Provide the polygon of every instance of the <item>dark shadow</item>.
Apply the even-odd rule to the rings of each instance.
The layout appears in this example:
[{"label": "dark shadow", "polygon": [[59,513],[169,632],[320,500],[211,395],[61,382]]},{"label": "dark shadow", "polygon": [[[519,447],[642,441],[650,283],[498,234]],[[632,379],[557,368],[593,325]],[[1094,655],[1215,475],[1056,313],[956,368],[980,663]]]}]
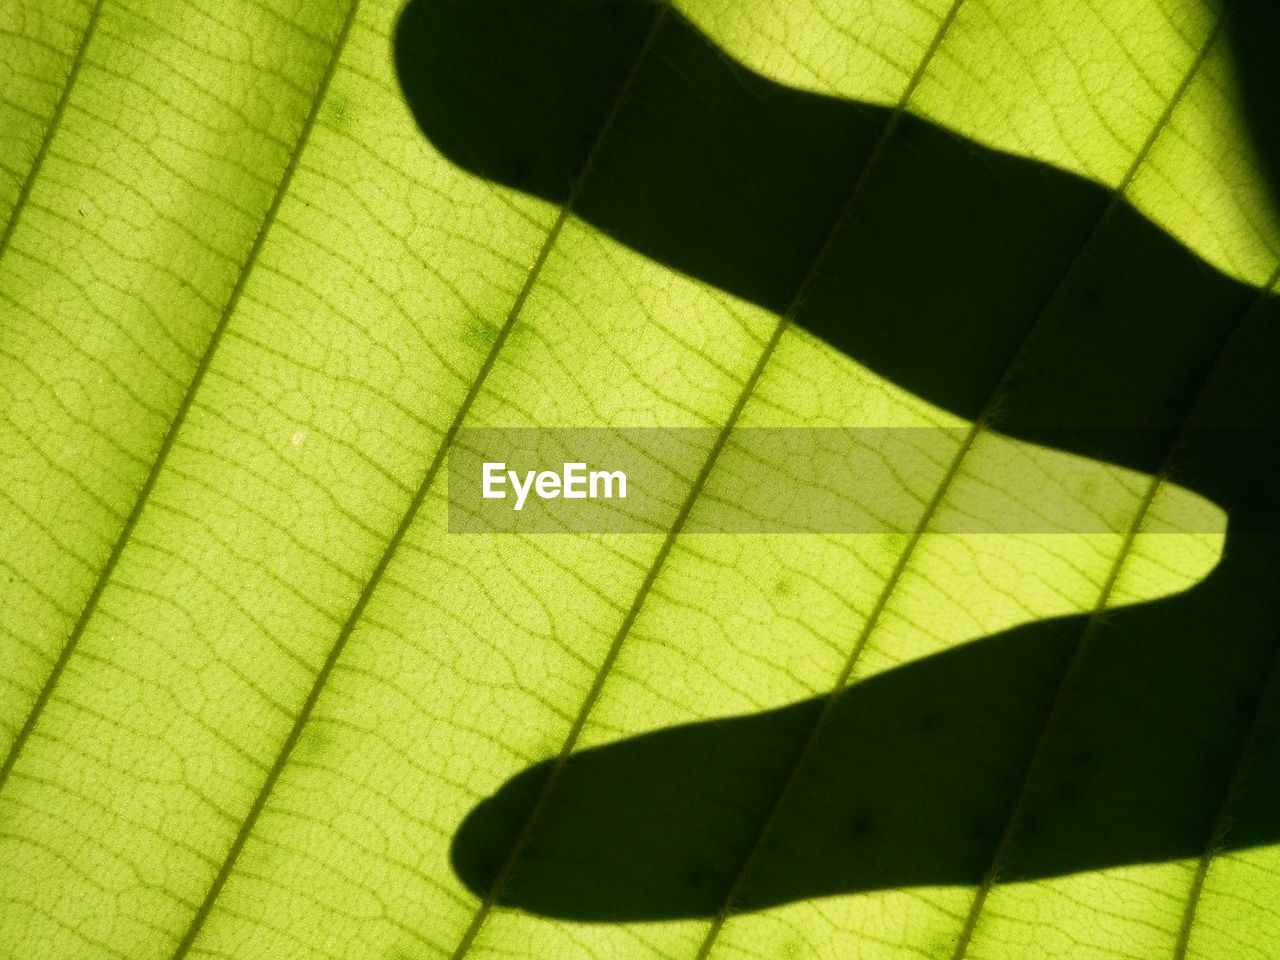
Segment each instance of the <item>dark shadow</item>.
[{"label": "dark shadow", "polygon": [[[1030,625],[917,662],[856,684],[840,699],[734,910],[747,912],[812,896],[916,885],[977,884],[985,873],[1047,710],[1083,627],[1083,618],[1069,617]],[[1117,865],[1199,856],[1242,730],[1252,717],[1258,677],[1280,625],[1273,609],[1242,593],[1237,571],[1265,559],[1234,553],[1204,584],[1174,600],[1115,613],[1056,735],[1055,755],[1025,822],[1006,878],[1029,879]],[[669,728],[575,754],[500,900],[533,912],[581,920],[643,920],[714,915],[822,704],[816,699],[755,715]],[[509,851],[549,768],[548,762],[521,773],[468,815],[453,841],[454,868],[471,889],[483,894]],[[1244,603],[1231,620],[1248,642],[1213,642],[1216,612]],[[1262,842],[1280,841],[1280,821],[1274,813]]]},{"label": "dark shadow", "polygon": [[1275,217],[1280,200],[1280,110],[1277,106],[1277,98],[1280,94],[1280,59],[1276,52],[1276,42],[1280,35],[1280,5],[1268,0],[1243,0],[1233,12],[1226,25],[1231,48],[1236,88],[1253,150],[1261,166],[1270,190],[1272,209],[1256,211],[1260,221]]},{"label": "dark shadow", "polygon": [[[1156,471],[1208,374],[1257,292],[1214,269],[1125,203],[1108,210],[1109,193],[1094,182],[977,145],[921,120],[906,116],[874,165],[853,215],[837,236],[795,322],[899,385],[966,418],[975,418],[1040,316],[1036,342],[1004,394],[996,424],[1002,432],[1148,472]],[[890,117],[887,110],[784,88],[736,64],[672,11],[657,30],[621,109],[612,108],[654,20],[647,0],[413,0],[401,15],[394,53],[405,95],[426,136],[460,167],[548,200],[564,203],[605,120],[610,129],[574,199],[574,214],[651,258],[779,313],[787,309]],[[1051,738],[1050,758],[1032,795],[1005,877],[1032,877],[1200,854],[1280,639],[1276,593],[1277,447],[1268,438],[1280,409],[1274,378],[1280,311],[1270,300],[1250,314],[1178,460],[1175,480],[1215,500],[1232,518],[1224,561],[1186,595],[1113,613],[1093,641]],[[1076,616],[1028,625],[860,683],[842,698],[734,909],[748,910],[816,895],[917,884],[977,883],[986,869],[1049,704],[1086,619]],[[499,901],[544,914],[596,921],[705,916],[718,910],[820,707],[811,700],[759,715],[673,728],[574,755]],[[526,819],[548,767],[524,771],[472,812],[454,837],[453,864],[467,885],[483,896]],[[1255,31],[1273,12],[1248,4],[1228,30],[1240,47],[1249,123],[1268,173],[1276,175],[1275,65]],[[1227,845],[1280,841],[1280,774],[1273,790],[1237,823]]]}]

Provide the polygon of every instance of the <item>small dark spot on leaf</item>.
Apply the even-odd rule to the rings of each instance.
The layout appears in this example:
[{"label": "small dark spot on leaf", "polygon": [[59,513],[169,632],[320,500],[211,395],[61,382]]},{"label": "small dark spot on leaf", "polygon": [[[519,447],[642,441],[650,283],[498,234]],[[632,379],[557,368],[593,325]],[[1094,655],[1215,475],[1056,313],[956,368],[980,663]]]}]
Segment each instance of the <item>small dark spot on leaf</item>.
[{"label": "small dark spot on leaf", "polygon": [[1226,764],[1223,757],[1216,752],[1211,752],[1204,757],[1203,764],[1204,771],[1209,774],[1218,774],[1225,771]]},{"label": "small dark spot on leaf", "polygon": [[984,818],[977,818],[970,823],[970,834],[972,838],[985,844],[990,844],[995,838],[993,826],[989,820]]},{"label": "small dark spot on leaf", "polygon": [[341,122],[345,117],[348,105],[348,98],[340,96],[331,96],[326,102],[324,108],[326,114],[333,122]]},{"label": "small dark spot on leaf", "polygon": [[686,888],[701,901],[716,893],[716,878],[713,872],[709,871],[702,862],[693,862],[685,870],[684,881]]},{"label": "small dark spot on leaf", "polygon": [[1021,823],[1019,830],[1020,837],[1025,840],[1032,838],[1038,835],[1041,829],[1041,822],[1038,816],[1034,815],[1028,815]]},{"label": "small dark spot on leaf", "polygon": [[496,341],[498,333],[498,327],[493,324],[477,318],[466,325],[465,338],[472,344],[481,348],[489,348]]},{"label": "small dark spot on leaf", "polygon": [[1089,313],[1095,313],[1101,308],[1104,298],[1101,290],[1096,287],[1091,286],[1081,292],[1079,299],[1079,303],[1082,311]]}]

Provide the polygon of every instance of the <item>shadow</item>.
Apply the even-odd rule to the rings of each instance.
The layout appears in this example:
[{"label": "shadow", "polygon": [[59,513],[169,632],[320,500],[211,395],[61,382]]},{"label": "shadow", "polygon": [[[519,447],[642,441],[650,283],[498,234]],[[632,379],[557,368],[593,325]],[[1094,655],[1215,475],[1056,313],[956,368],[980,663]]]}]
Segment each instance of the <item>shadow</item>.
[{"label": "shadow", "polygon": [[1280,5],[1264,0],[1244,0],[1226,21],[1227,34],[1230,42],[1237,94],[1251,145],[1270,189],[1271,209],[1254,212],[1263,220],[1280,216],[1280,110],[1276,110],[1276,97],[1280,87],[1280,64],[1275,51],[1276,38],[1280,36]]},{"label": "shadow", "polygon": [[[1176,481],[1213,499],[1231,518],[1224,560],[1206,580],[1184,595],[1112,613],[1096,635],[1061,714],[1004,877],[1021,878],[1200,855],[1280,640],[1276,577],[1278,389],[1274,382],[1280,309],[1253,289],[1218,272],[1128,205],[1089,180],[984,147],[906,115],[874,164],[853,214],[835,237],[794,321],[889,380],[958,415],[975,419],[1039,317],[1036,343],[1008,385],[996,423],[1002,433],[1153,473],[1217,360],[1224,363],[1177,463]],[[599,130],[610,127],[573,199],[574,214],[646,256],[778,313],[787,310],[890,118],[888,110],[785,88],[735,63],[672,11],[649,37],[656,10],[647,0],[412,0],[398,23],[394,56],[406,99],[427,138],[462,168],[553,202],[566,202]],[[747,911],[808,897],[895,886],[978,882],[988,865],[1038,733],[1086,618],[1070,617],[1030,624],[857,683],[839,702],[734,908]],[[614,921],[712,915],[720,906],[821,706],[816,699],[761,714],[667,729],[573,755],[499,902],[551,916]],[[549,767],[525,770],[470,813],[453,840],[453,865],[468,887],[484,896],[529,814]],[[1268,175],[1278,174],[1273,96],[1278,63],[1257,32],[1275,12],[1247,3],[1228,29],[1240,52],[1248,123]],[[1260,775],[1262,800],[1244,805],[1227,845],[1280,842],[1280,775]],[[621,109],[612,108],[644,43],[650,43]],[[1269,727],[1260,741],[1277,767]],[[1229,333],[1249,319],[1224,356]]]},{"label": "shadow", "polygon": [[[1030,625],[898,668],[855,685],[839,699],[749,881],[734,902],[738,913],[830,894],[919,885],[978,884],[987,869],[1047,710],[1083,627],[1083,617],[1069,617]],[[1055,734],[1055,757],[1028,813],[1005,878],[1032,879],[1110,866],[1200,856],[1244,727],[1252,720],[1258,680],[1280,625],[1274,610],[1241,593],[1239,572],[1275,558],[1235,553],[1197,589],[1172,600],[1115,613]],[[648,920],[714,915],[823,703],[817,698],[759,714],[665,729],[574,754],[499,901],[541,914],[581,920]],[[460,878],[483,894],[511,848],[549,769],[549,762],[524,770],[471,812],[454,838],[453,861]],[[1212,643],[1215,612],[1242,601],[1231,627],[1250,637],[1245,643]],[[1273,812],[1267,834],[1253,842],[1280,842],[1280,821]]]}]

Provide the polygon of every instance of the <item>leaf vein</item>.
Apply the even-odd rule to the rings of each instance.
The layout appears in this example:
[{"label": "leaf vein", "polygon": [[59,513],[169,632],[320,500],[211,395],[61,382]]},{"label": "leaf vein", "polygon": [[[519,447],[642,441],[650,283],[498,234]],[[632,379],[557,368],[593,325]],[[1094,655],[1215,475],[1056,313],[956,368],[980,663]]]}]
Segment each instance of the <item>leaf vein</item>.
[{"label": "leaf vein", "polygon": [[[23,181],[8,220],[0,236],[0,260],[2,260],[9,247],[23,210],[38,178],[57,132],[85,58],[85,54],[98,24],[105,0],[96,0],[90,12],[54,109],[27,174]],[[4,781],[0,775],[0,785]]]},{"label": "leaf vein", "polygon": [[[352,0],[334,45],[333,51],[275,192],[213,330],[131,508],[76,620],[33,704],[0,766],[0,793],[4,790],[15,765],[38,722],[69,661],[94,614],[155,487],[229,323],[235,311],[299,164],[300,158],[317,118],[351,25],[358,0]],[[98,1],[95,12],[101,10],[102,0]],[[0,244],[0,257],[6,248]],[[6,228],[6,238],[12,233]]]}]

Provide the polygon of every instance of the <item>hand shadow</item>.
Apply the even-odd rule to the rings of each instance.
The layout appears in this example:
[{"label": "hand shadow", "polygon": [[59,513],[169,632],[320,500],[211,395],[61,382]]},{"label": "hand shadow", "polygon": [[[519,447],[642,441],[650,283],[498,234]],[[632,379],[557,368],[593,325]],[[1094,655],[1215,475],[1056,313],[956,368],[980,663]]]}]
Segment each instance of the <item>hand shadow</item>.
[{"label": "hand shadow", "polygon": [[[1274,432],[1280,397],[1270,378],[1280,327],[1277,303],[1219,272],[1099,185],[1034,161],[1000,154],[907,114],[883,147],[850,217],[835,237],[794,321],[884,377],[965,418],[976,419],[1034,325],[1037,339],[1004,392],[996,426],[1003,433],[1147,472],[1156,472],[1231,332],[1247,317],[1179,454],[1175,479],[1214,500],[1231,518],[1223,562],[1186,594],[1112,613],[1095,636],[1063,708],[1003,878],[1025,878],[1200,855],[1280,641],[1280,605],[1275,598],[1277,494]],[[787,310],[891,116],[886,109],[784,88],[732,61],[673,10],[663,16],[621,107],[613,107],[655,19],[649,0],[412,0],[397,26],[395,57],[405,96],[427,138],[462,168],[557,203],[573,198],[573,214],[655,260],[779,313]],[[734,909],[751,910],[818,895],[910,885],[979,883],[988,866],[1047,711],[1087,619],[1077,616],[1030,624],[859,682],[840,698]],[[665,729],[573,755],[498,901],[547,915],[607,921],[709,916],[718,910],[822,705],[817,698],[759,714]],[[467,886],[484,896],[528,817],[550,766],[535,765],[472,810],[453,839],[453,865]],[[1227,845],[1280,842],[1280,763],[1265,753]],[[1257,45],[1276,14],[1258,2],[1239,11],[1229,25],[1247,91],[1274,65]],[[1251,131],[1268,174],[1276,174],[1276,123],[1256,93],[1244,95]],[[607,122],[608,132],[579,183],[592,144]]]}]

